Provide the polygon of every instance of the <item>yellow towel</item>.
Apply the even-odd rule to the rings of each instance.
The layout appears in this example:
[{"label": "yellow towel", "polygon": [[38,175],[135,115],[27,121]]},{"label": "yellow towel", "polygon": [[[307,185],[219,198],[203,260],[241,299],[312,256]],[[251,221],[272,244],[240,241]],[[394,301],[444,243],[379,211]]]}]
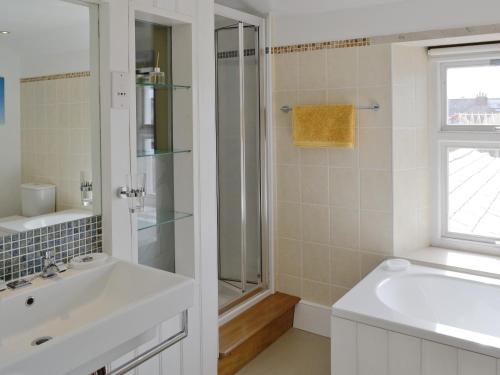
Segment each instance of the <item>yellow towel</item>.
[{"label": "yellow towel", "polygon": [[330,146],[353,148],[355,139],[355,110],[353,105],[345,105],[315,105],[295,106],[293,109],[293,132],[294,144],[299,147],[307,147],[311,148],[322,147],[332,147]]}]

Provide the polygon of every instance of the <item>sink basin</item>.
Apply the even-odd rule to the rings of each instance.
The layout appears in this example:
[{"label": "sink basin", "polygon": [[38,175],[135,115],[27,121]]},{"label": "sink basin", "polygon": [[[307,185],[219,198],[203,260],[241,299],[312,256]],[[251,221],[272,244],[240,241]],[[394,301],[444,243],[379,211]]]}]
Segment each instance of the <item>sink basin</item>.
[{"label": "sink basin", "polygon": [[21,232],[67,222],[89,217],[93,215],[91,211],[82,209],[70,209],[30,218],[23,217],[14,219],[15,220],[0,221],[0,229],[4,229],[16,232]]},{"label": "sink basin", "polygon": [[175,316],[193,304],[193,280],[179,275],[110,258],[104,264],[85,270],[68,270],[52,280],[35,279],[32,285],[18,290],[0,292],[0,375],[59,375],[71,373],[109,352],[113,352],[118,355],[116,347],[139,337],[158,324]]}]

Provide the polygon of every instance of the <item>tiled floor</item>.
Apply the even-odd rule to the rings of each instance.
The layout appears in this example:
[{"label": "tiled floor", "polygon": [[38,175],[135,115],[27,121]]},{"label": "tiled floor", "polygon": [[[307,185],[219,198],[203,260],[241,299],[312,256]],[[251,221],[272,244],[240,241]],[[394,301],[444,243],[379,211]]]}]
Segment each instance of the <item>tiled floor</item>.
[{"label": "tiled floor", "polygon": [[306,375],[310,374],[319,375],[330,375],[330,340],[327,338],[296,329],[292,328],[245,367],[236,374],[241,375]]}]

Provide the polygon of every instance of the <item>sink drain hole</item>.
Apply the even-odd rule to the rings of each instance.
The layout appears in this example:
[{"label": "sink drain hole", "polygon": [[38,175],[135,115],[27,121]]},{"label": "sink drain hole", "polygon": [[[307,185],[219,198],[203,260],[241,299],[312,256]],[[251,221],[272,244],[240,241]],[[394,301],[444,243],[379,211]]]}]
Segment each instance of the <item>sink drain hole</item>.
[{"label": "sink drain hole", "polygon": [[38,346],[43,344],[51,340],[53,338],[50,336],[42,336],[44,337],[40,337],[32,341],[31,344],[33,346]]}]

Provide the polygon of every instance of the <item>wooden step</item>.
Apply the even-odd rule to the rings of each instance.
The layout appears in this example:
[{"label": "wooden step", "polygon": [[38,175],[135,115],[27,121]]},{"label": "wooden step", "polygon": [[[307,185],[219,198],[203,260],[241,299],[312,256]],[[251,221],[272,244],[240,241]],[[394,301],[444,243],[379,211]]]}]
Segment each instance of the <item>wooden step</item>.
[{"label": "wooden step", "polygon": [[219,375],[230,375],[234,374],[243,367],[290,328],[293,326],[293,320],[295,306],[301,299],[281,293],[275,293],[255,305],[219,328]]}]

